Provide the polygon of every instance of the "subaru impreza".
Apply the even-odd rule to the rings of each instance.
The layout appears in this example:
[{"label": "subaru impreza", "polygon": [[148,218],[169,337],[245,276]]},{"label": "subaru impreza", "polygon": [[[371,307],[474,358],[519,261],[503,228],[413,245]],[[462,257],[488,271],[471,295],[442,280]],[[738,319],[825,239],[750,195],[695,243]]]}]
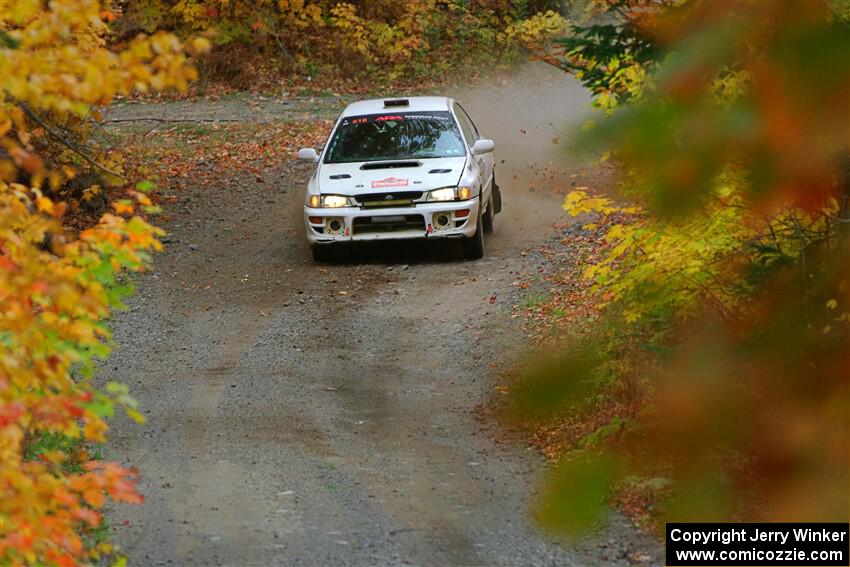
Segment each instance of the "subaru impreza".
[{"label": "subaru impreza", "polygon": [[299,149],[298,158],[318,164],[307,185],[304,212],[307,239],[317,262],[329,259],[334,248],[351,241],[417,239],[460,239],[465,258],[478,259],[485,255],[484,233],[493,231],[495,215],[501,211],[501,196],[495,177],[493,140],[482,137],[471,118],[458,102],[446,97],[413,97],[359,101],[349,105],[338,119],[327,142],[321,151],[311,148]]}]

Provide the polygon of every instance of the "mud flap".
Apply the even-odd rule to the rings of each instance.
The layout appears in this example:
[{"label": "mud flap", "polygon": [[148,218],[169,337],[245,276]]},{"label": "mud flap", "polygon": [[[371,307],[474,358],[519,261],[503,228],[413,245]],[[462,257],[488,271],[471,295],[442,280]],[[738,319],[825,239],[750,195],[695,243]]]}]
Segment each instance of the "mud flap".
[{"label": "mud flap", "polygon": [[493,185],[493,189],[492,202],[494,209],[494,214],[500,213],[502,209],[502,199],[501,192],[499,187],[494,180]]}]

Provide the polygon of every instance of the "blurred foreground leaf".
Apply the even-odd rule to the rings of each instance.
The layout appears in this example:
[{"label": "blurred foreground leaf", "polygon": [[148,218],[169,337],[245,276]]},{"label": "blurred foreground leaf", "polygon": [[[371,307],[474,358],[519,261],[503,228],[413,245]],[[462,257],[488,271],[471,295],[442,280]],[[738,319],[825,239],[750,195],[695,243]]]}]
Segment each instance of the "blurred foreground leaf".
[{"label": "blurred foreground leaf", "polygon": [[594,377],[600,357],[598,348],[591,340],[575,345],[570,351],[558,356],[543,356],[532,362],[512,387],[515,413],[525,419],[544,419],[584,400],[594,390]]},{"label": "blurred foreground leaf", "polygon": [[577,458],[562,461],[555,465],[547,476],[535,510],[536,515],[541,524],[548,529],[558,532],[582,533],[597,527],[604,516],[605,502],[617,468],[615,461],[609,458],[584,454]]}]

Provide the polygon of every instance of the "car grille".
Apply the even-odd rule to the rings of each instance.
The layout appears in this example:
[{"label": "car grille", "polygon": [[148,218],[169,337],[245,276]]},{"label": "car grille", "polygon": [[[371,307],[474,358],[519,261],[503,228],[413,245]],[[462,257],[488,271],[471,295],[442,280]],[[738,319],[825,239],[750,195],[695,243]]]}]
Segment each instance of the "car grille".
[{"label": "car grille", "polygon": [[355,218],[353,224],[353,230],[354,234],[372,233],[383,233],[408,230],[425,230],[425,223],[424,218],[420,215],[396,215],[392,216],[385,216],[363,217]]},{"label": "car grille", "polygon": [[381,193],[372,193],[356,195],[354,198],[358,204],[365,208],[396,207],[413,206],[414,202],[422,197],[423,192],[383,192]]}]

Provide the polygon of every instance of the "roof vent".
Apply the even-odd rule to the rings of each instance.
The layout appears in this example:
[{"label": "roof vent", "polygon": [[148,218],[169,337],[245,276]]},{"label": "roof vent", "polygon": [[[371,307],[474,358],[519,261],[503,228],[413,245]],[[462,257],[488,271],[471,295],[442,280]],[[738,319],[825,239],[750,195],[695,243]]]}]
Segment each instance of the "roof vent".
[{"label": "roof vent", "polygon": [[401,107],[410,105],[409,99],[393,99],[389,100],[384,100],[384,108],[393,107]]},{"label": "roof vent", "polygon": [[408,161],[389,161],[365,163],[359,167],[362,170],[368,170],[385,169],[400,168],[417,167],[422,164],[418,161],[406,160]]}]

